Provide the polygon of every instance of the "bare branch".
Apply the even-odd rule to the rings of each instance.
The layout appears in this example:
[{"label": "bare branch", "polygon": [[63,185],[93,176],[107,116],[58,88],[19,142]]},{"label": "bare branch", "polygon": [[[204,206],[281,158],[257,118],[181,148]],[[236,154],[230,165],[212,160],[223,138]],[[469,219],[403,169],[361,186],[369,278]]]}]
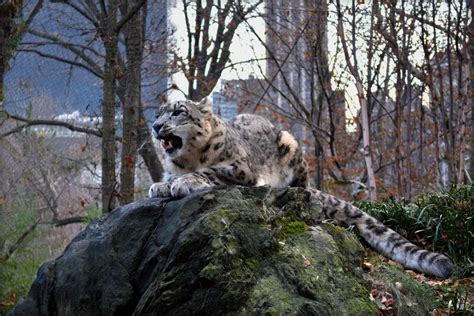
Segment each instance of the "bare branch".
[{"label": "bare branch", "polygon": [[84,221],[88,218],[85,216],[73,216],[75,217],[70,217],[62,219],[57,219],[50,223],[57,227],[63,226],[74,223],[84,223]]},{"label": "bare branch", "polygon": [[102,137],[102,133],[101,131],[88,128],[84,127],[76,126],[70,123],[66,122],[53,120],[31,119],[24,118],[19,116],[15,115],[9,113],[4,110],[1,110],[0,113],[1,114],[5,115],[7,119],[12,119],[18,121],[26,123],[19,126],[7,132],[0,135],[0,139],[1,139],[12,134],[20,131],[27,127],[32,126],[40,125],[53,126],[59,126],[64,127],[72,131],[93,135],[98,137]]},{"label": "bare branch", "polygon": [[56,3],[63,3],[69,6],[89,21],[98,29],[100,27],[97,17],[90,16],[88,13],[83,10],[78,6],[76,4],[72,3],[68,0],[51,0],[51,2]]},{"label": "bare branch", "polygon": [[37,226],[40,222],[40,219],[38,219],[20,236],[14,244],[9,247],[5,255],[4,254],[1,258],[2,261],[7,261],[11,256],[20,246],[28,236],[29,235],[35,230]]},{"label": "bare branch", "polygon": [[68,59],[53,55],[34,49],[21,48],[17,50],[20,52],[33,53],[34,53],[42,57],[43,57],[55,60],[59,62],[60,62],[72,65],[86,70],[90,72],[97,77],[102,79],[103,78],[103,74],[96,71],[96,69],[90,67],[90,66],[83,63]]},{"label": "bare branch", "polygon": [[127,22],[135,15],[146,2],[148,0],[139,0],[137,4],[131,9],[128,12],[116,25],[114,30],[116,33],[120,32],[120,31]]},{"label": "bare branch", "polygon": [[307,21],[301,31],[297,36],[285,57],[281,63],[278,61],[277,57],[273,54],[272,50],[268,47],[267,42],[263,39],[261,37],[251,24],[245,21],[251,32],[256,36],[259,41],[264,47],[270,58],[277,66],[277,70],[273,76],[270,80],[266,80],[269,84],[261,96],[256,104],[256,106],[253,110],[254,113],[258,105],[264,98],[268,92],[270,88],[276,89],[284,99],[285,98],[291,105],[292,103],[287,94],[280,91],[272,84],[280,73],[284,82],[289,91],[296,101],[298,106],[293,106],[293,107],[303,119],[303,117],[309,118],[310,114],[305,107],[301,104],[301,100],[300,100],[295,92],[292,88],[288,80],[283,71],[283,67],[288,60],[292,54],[298,43],[301,37],[309,25],[309,21]]},{"label": "bare branch", "polygon": [[404,15],[406,18],[413,19],[417,21],[430,26],[439,30],[443,32],[449,36],[453,36],[457,39],[459,39],[459,35],[458,37],[457,34],[453,34],[445,27],[436,23],[433,21],[425,19],[421,16],[420,15],[407,13],[406,10],[403,10],[398,8],[394,8],[395,12],[400,15]]},{"label": "bare branch", "polygon": [[27,30],[29,26],[32,22],[34,18],[39,12],[43,5],[44,0],[38,0],[38,1],[35,6],[31,11],[29,15],[24,24],[24,26],[21,32],[23,33]]},{"label": "bare branch", "polygon": [[[74,44],[66,42],[58,37],[35,30],[32,29],[28,31],[32,35],[49,40],[54,44],[61,46],[70,51],[87,63],[88,66],[94,70],[94,74],[100,78],[102,78],[102,69],[97,63],[84,53],[85,50],[89,51],[98,56],[103,57],[100,53],[90,47],[79,45]],[[36,43],[31,43],[29,44],[33,45]]]},{"label": "bare branch", "polygon": [[[51,41],[50,44],[54,44],[62,46],[70,50],[74,53],[82,57],[80,53],[84,53],[78,48],[85,50],[83,51],[88,51],[99,57],[105,58],[103,57],[105,56],[93,48],[89,45],[94,42],[94,38],[86,44],[88,45],[83,45],[75,43],[71,43],[67,42],[60,38],[56,36],[33,29],[29,29],[28,32],[33,35]],[[29,42],[23,42],[21,44],[25,45]],[[33,42],[28,44],[34,44]]]}]

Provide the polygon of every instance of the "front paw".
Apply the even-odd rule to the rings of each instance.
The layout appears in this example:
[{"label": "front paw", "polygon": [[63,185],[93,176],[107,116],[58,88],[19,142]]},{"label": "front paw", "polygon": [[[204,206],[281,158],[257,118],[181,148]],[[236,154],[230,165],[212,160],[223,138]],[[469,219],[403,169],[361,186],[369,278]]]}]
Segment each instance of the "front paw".
[{"label": "front paw", "polygon": [[183,197],[188,195],[196,191],[210,187],[211,185],[204,180],[200,178],[196,177],[192,175],[184,175],[174,180],[171,185],[170,188],[171,195],[174,197]]},{"label": "front paw", "polygon": [[148,196],[151,198],[154,197],[170,197],[171,195],[170,191],[170,187],[169,183],[161,182],[157,183],[152,184],[149,190]]}]

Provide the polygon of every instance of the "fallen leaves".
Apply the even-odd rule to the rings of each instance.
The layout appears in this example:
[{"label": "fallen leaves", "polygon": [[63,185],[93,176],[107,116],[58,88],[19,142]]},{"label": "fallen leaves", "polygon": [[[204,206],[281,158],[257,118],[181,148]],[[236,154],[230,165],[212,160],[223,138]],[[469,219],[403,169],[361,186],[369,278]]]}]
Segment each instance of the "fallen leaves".
[{"label": "fallen leaves", "polygon": [[16,304],[17,296],[16,292],[12,292],[8,299],[3,300],[5,301],[0,302],[0,308],[9,307],[11,307],[15,305]]},{"label": "fallen leaves", "polygon": [[[457,280],[447,279],[446,280],[432,279],[428,276],[411,270],[404,270],[413,280],[426,285],[432,288],[436,298],[436,302],[437,309],[431,311],[433,315],[443,316],[452,315],[461,312],[471,312],[474,305],[474,278],[466,278]],[[395,282],[393,287],[388,287],[382,283],[373,278],[373,273],[377,271],[383,262],[396,266],[403,270],[405,269],[398,263],[383,257],[372,250],[368,249],[368,255],[361,264],[371,285],[372,289],[369,295],[370,300],[379,308],[379,315],[390,316],[397,315],[398,311],[395,292],[399,291],[403,293],[409,287],[400,280]],[[406,306],[410,306],[414,302],[405,301]]]},{"label": "fallen leaves", "polygon": [[373,288],[369,296],[369,299],[375,303],[381,312],[382,315],[392,315],[392,310],[394,310],[394,302],[392,293],[385,289],[380,287],[381,288]]},{"label": "fallen leaves", "polygon": [[374,267],[373,264],[368,261],[363,261],[362,266],[364,270],[368,270],[369,271],[373,270]]}]

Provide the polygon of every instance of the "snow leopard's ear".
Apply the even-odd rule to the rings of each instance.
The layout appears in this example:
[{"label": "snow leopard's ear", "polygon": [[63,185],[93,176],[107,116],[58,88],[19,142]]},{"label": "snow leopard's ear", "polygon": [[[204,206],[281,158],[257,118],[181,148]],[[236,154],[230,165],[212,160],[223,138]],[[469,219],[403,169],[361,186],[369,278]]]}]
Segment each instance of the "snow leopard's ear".
[{"label": "snow leopard's ear", "polygon": [[203,113],[212,113],[212,99],[209,97],[205,97],[198,103],[197,104],[197,108]]}]

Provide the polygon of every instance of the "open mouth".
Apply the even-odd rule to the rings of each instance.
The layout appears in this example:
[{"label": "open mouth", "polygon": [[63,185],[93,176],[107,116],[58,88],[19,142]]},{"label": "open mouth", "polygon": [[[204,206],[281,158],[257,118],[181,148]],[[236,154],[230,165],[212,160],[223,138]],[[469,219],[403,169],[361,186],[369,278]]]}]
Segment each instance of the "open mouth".
[{"label": "open mouth", "polygon": [[176,150],[180,149],[183,145],[182,140],[180,137],[170,134],[159,138],[161,139],[161,145],[164,150],[169,154]]}]

